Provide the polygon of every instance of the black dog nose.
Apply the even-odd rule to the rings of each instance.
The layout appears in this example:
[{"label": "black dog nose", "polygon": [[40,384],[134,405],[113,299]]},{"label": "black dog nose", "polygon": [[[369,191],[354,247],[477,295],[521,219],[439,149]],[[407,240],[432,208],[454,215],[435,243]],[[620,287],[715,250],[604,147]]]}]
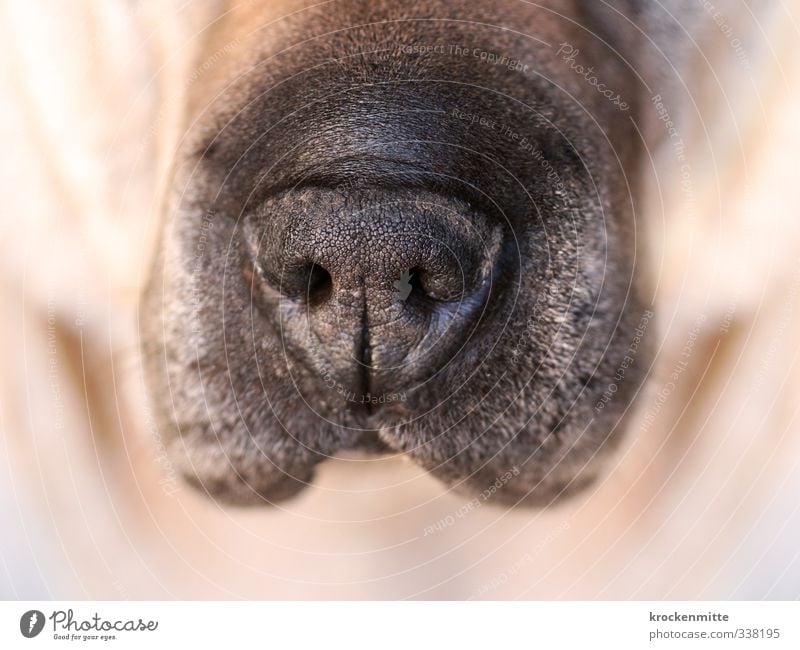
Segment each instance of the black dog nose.
[{"label": "black dog nose", "polygon": [[283,267],[271,273],[279,278],[279,288],[287,297],[303,301],[317,309],[332,301],[338,306],[363,306],[369,316],[378,317],[397,303],[411,299],[419,310],[435,309],[437,303],[458,300],[476,281],[477,261],[472,251],[438,223],[432,214],[423,209],[394,204],[395,213],[356,214],[346,221],[336,215],[333,219],[322,219],[313,224],[303,223],[293,227],[284,254]]},{"label": "black dog nose", "polygon": [[490,292],[493,260],[497,252],[499,235],[489,227],[483,216],[463,202],[433,194],[364,192],[357,196],[318,188],[287,194],[267,207],[262,218],[269,222],[258,257],[265,278],[293,308],[284,311],[283,331],[301,339],[307,362],[351,391],[372,394],[403,390],[442,367],[457,352]]}]

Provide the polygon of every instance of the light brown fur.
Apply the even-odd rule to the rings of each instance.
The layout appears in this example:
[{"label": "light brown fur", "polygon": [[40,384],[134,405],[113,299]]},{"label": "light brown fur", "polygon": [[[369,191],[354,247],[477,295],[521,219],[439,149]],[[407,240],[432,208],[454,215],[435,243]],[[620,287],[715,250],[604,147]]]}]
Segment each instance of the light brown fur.
[{"label": "light brown fur", "polygon": [[[795,25],[779,10],[759,16],[770,42],[740,10],[727,18],[747,48],[752,74],[731,58],[730,43],[712,24],[706,28],[691,84],[699,113],[681,117],[681,135],[698,146],[692,159],[693,205],[689,211],[668,143],[655,154],[648,230],[660,347],[648,394],[640,400],[628,442],[601,483],[573,501],[551,510],[501,509],[449,493],[420,469],[402,460],[343,460],[325,465],[315,485],[295,500],[269,511],[224,509],[177,482],[146,405],[136,348],[138,295],[152,260],[160,198],[172,151],[185,126],[180,97],[192,87],[192,61],[211,60],[211,71],[240,60],[234,47],[219,58],[197,56],[192,38],[213,16],[146,3],[133,15],[123,4],[89,3],[54,10],[31,3],[3,6],[0,29],[14,56],[4,59],[2,126],[7,149],[3,170],[3,388],[0,522],[14,534],[3,536],[0,592],[4,597],[121,598],[594,598],[797,597],[797,497],[800,486],[797,351],[800,331],[796,154],[800,138],[795,121],[800,102]],[[234,24],[245,31],[256,5],[248,4],[235,12]],[[277,19],[290,5],[276,3],[269,8]],[[691,341],[686,367],[677,365]]]}]

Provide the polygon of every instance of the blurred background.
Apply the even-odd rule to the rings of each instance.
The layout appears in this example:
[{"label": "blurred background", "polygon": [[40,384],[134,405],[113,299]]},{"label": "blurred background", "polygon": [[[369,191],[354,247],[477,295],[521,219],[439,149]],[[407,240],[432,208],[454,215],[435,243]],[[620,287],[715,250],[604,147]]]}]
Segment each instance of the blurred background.
[{"label": "blurred background", "polygon": [[0,597],[7,599],[320,598],[800,598],[800,381],[797,358],[800,339],[800,66],[800,13],[797,2],[696,2],[706,12],[682,76],[694,101],[679,118],[681,133],[692,146],[690,176],[668,149],[653,152],[650,237],[659,354],[648,393],[642,400],[627,443],[603,482],[561,507],[543,511],[474,506],[401,459],[339,461],[322,466],[318,482],[298,498],[266,511],[225,508],[195,493],[175,477],[144,396],[137,342],[139,293],[150,267],[163,187],[179,125],[182,92],[190,81],[193,48],[218,3],[202,3],[202,10],[168,2],[11,0],[0,3],[0,33],[6,54],[0,61],[0,129],[5,154],[0,159],[0,363]]}]

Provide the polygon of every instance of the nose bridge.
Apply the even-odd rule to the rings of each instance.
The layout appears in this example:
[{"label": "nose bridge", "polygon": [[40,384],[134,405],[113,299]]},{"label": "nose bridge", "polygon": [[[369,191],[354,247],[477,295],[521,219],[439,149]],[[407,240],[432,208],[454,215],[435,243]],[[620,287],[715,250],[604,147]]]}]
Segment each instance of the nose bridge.
[{"label": "nose bridge", "polygon": [[444,234],[430,215],[421,215],[402,203],[390,206],[332,214],[309,225],[301,223],[296,226],[292,239],[297,242],[299,257],[322,267],[329,273],[337,290],[350,291],[363,287],[371,292],[393,289],[393,284],[405,273],[416,266],[429,266],[443,272],[448,254],[456,261],[456,252],[448,250]]}]

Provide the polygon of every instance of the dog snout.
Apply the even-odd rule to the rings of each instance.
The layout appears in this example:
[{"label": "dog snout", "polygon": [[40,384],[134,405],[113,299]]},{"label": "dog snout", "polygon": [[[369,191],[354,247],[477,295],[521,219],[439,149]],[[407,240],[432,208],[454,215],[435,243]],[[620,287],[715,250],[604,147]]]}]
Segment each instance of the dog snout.
[{"label": "dog snout", "polygon": [[346,193],[316,189],[289,193],[268,205],[259,217],[264,223],[257,256],[265,281],[284,304],[282,331],[301,340],[306,363],[332,372],[337,382],[354,393],[371,394],[409,389],[428,378],[457,355],[491,293],[492,274],[499,236],[481,215],[461,201],[431,193],[363,191]]}]

